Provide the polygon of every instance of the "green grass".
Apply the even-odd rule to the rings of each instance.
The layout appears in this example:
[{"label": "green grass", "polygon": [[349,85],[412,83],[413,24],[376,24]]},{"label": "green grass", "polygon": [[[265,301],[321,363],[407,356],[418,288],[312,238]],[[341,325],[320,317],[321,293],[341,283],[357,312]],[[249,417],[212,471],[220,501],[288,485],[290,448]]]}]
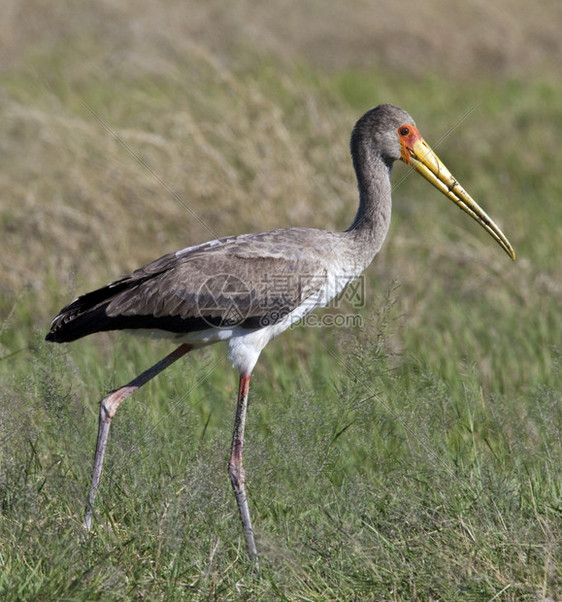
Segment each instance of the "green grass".
[{"label": "green grass", "polygon": [[[183,33],[209,8],[181,8],[165,29],[153,28],[145,12],[104,13],[85,7],[71,14],[47,13],[35,6],[8,47],[11,63],[1,72],[0,217],[3,244],[0,271],[0,597],[4,600],[556,600],[562,598],[562,426],[561,159],[557,149],[562,120],[560,81],[527,65],[529,45],[514,71],[489,64],[480,75],[462,62],[413,76],[403,39],[389,59],[364,63],[351,38],[338,52],[348,63],[326,68],[321,24],[340,22],[337,8],[318,12],[293,46],[298,49],[310,30],[315,46],[291,59],[283,44],[258,53],[261,29],[253,40],[228,11],[212,15],[216,26],[190,38]],[[421,179],[396,167],[393,221],[387,244],[367,272],[363,329],[297,327],[268,345],[252,377],[245,457],[248,491],[262,567],[260,579],[251,574],[226,469],[238,382],[221,348],[210,348],[181,360],[121,406],[112,428],[92,534],[83,534],[81,522],[96,434],[97,404],[105,392],[127,381],[170,351],[168,345],[115,334],[97,335],[65,347],[43,343],[49,319],[75,295],[102,284],[170,250],[220,235],[294,225],[344,229],[354,216],[357,195],[347,149],[350,128],[364,110],[380,102],[394,102],[413,113],[422,132],[456,176],[506,232],[519,257],[512,263],[491,239]],[[286,31],[283,23],[267,22],[272,36]],[[435,63],[429,37],[425,59]],[[357,311],[347,303],[339,311]]]}]

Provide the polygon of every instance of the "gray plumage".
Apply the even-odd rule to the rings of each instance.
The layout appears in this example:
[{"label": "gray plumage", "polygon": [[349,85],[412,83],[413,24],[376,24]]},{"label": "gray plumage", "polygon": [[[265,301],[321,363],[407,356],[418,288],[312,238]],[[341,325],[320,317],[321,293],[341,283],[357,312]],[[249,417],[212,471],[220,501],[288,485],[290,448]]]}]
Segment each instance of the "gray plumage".
[{"label": "gray plumage", "polygon": [[[389,105],[381,105],[365,114],[357,123],[351,136],[351,152],[359,186],[360,206],[352,226],[346,232],[333,232],[307,228],[293,228],[223,238],[168,254],[122,278],[104,287],[79,297],[61,311],[53,321],[46,340],[56,342],[68,342],[99,331],[137,329],[179,334],[232,326],[252,330],[276,324],[316,294],[318,302],[312,302],[306,313],[327,302],[348,282],[359,275],[380,249],[390,223],[390,171],[393,162],[400,158],[400,146],[395,131],[403,123],[414,123],[405,111]],[[326,295],[317,294],[325,287],[330,273],[335,274],[341,286],[331,287]],[[231,312],[234,298],[236,311]]]}]

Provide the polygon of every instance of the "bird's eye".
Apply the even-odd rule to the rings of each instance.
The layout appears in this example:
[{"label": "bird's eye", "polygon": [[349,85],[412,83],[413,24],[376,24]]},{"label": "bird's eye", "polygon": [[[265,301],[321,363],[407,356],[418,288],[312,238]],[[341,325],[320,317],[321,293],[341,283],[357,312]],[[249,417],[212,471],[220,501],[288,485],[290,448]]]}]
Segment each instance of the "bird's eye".
[{"label": "bird's eye", "polygon": [[401,127],[399,130],[400,135],[403,136],[408,136],[410,133],[410,131],[408,127]]}]

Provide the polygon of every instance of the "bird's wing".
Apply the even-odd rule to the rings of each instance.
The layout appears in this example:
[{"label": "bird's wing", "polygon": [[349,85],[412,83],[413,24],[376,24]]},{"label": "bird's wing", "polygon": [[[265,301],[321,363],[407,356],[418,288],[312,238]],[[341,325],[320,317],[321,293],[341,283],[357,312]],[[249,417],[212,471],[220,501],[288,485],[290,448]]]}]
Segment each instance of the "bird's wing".
[{"label": "bird's wing", "polygon": [[221,245],[194,247],[163,258],[135,272],[129,285],[111,300],[106,310],[109,316],[149,315],[159,318],[174,316],[188,321],[193,318],[203,318],[211,323],[218,319],[221,325],[237,324],[252,327],[274,323],[303,303],[326,284],[326,269],[321,261],[304,252],[299,239],[288,239],[267,234],[229,239]]},{"label": "bird's wing", "polygon": [[221,239],[168,254],[122,278],[78,298],[62,310],[53,321],[47,339],[55,341],[70,341],[97,331],[132,328],[146,328],[182,332],[205,329],[214,326],[237,326],[256,328],[275,323],[325,286],[327,273],[321,254],[310,249],[310,236],[315,237],[317,230],[291,229]]}]

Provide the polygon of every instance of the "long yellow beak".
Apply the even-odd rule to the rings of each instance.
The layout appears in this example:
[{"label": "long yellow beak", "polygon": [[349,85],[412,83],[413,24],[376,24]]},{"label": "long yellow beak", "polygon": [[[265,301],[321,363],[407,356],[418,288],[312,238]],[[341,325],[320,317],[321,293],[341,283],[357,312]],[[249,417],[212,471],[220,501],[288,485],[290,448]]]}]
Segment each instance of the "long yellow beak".
[{"label": "long yellow beak", "polygon": [[411,125],[400,126],[398,130],[402,148],[402,160],[413,167],[427,180],[465,212],[481,225],[498,243],[512,259],[515,259],[515,253],[510,243],[499,227],[495,223],[464,189],[453,176],[421,136],[415,126]]}]

